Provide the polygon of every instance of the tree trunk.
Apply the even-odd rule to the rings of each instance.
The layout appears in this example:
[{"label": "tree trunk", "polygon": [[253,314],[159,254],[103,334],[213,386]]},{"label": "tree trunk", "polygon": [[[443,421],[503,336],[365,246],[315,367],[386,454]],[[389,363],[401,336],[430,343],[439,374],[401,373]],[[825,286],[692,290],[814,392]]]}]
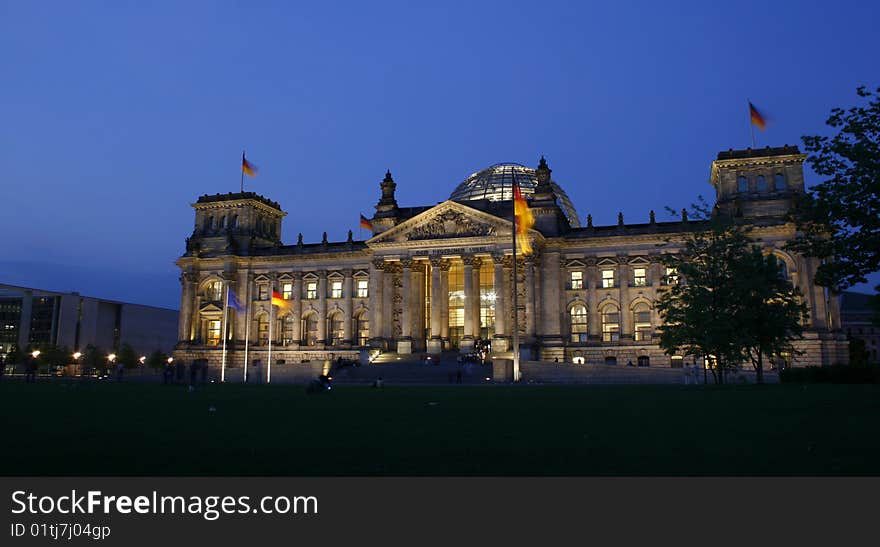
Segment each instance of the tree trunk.
[{"label": "tree trunk", "polygon": [[756,370],[756,384],[763,384],[763,364],[762,359],[763,353],[759,348],[758,352]]}]

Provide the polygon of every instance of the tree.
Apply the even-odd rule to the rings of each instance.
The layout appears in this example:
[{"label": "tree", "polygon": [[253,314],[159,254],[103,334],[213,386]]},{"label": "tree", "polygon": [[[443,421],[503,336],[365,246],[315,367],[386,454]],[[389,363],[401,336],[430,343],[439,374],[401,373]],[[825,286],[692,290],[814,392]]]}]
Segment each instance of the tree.
[{"label": "tree", "polygon": [[793,346],[793,340],[802,337],[804,321],[808,312],[800,293],[782,274],[783,270],[774,254],[764,255],[759,247],[753,245],[748,255],[736,265],[737,274],[735,278],[738,285],[735,291],[742,299],[735,312],[738,332],[744,339],[746,351],[756,371],[756,383],[763,383],[763,368],[764,356],[774,356],[778,358],[783,354],[795,355],[802,353]]},{"label": "tree", "polygon": [[91,344],[88,344],[83,352],[82,359],[83,373],[88,374],[96,370],[104,371],[106,368],[107,359],[103,351]]},{"label": "tree", "polygon": [[148,356],[147,365],[155,369],[159,369],[165,366],[167,360],[167,356],[159,350],[156,350]]},{"label": "tree", "polygon": [[131,345],[127,343],[123,343],[117,356],[116,362],[123,364],[125,368],[133,368],[137,366],[138,362],[138,357]]},{"label": "tree", "polygon": [[833,108],[826,124],[838,131],[834,136],[806,136],[802,138],[808,155],[807,160],[814,171],[826,179],[801,197],[792,215],[801,233],[787,248],[803,254],[824,259],[816,274],[816,283],[839,292],[855,284],[865,282],[867,274],[880,270],[880,87],[873,93],[860,86],[856,91],[859,97],[868,99],[868,104],[847,109]]},{"label": "tree", "polygon": [[719,215],[708,216],[706,210],[695,206],[696,216],[704,218],[686,238],[680,252],[663,254],[664,265],[675,270],[678,277],[659,297],[656,306],[664,322],[659,328],[661,347],[669,354],[682,350],[687,354],[705,358],[716,382],[724,384],[724,372],[733,369],[743,362],[751,361],[756,369],[759,382],[763,380],[763,356],[787,352],[796,353],[791,342],[802,334],[801,322],[805,308],[796,289],[781,277],[781,269],[775,257],[764,255],[760,247],[746,234],[746,229]]}]

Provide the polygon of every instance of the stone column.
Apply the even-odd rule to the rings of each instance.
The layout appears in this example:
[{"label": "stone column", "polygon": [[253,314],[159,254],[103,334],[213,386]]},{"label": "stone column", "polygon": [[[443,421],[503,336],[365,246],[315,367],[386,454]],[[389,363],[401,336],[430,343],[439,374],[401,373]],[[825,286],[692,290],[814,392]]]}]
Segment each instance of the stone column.
[{"label": "stone column", "polygon": [[387,341],[389,351],[391,348],[390,344],[394,338],[394,330],[393,326],[394,320],[394,289],[393,285],[394,277],[394,262],[386,262],[383,267],[384,271],[383,282],[383,318],[382,331],[384,339]]},{"label": "stone column", "polygon": [[525,341],[533,342],[535,335],[535,282],[534,259],[533,254],[524,259],[525,277],[525,304],[526,326]]},{"label": "stone column", "polygon": [[506,352],[509,348],[506,326],[506,316],[507,312],[506,295],[505,276],[503,261],[504,256],[501,252],[492,255],[493,260],[494,274],[495,310],[495,334],[492,341],[492,348],[493,352]]},{"label": "stone column", "polygon": [[293,321],[293,337],[292,346],[297,347],[302,343],[302,299],[303,293],[302,272],[293,272],[293,303],[292,307]]},{"label": "stone column", "polygon": [[412,259],[406,258],[401,260],[402,271],[401,296],[401,333],[400,338],[397,342],[397,352],[403,354],[412,354],[412,319],[413,315],[411,310],[412,300],[411,294],[412,290],[411,278],[412,276]]},{"label": "stone column", "polygon": [[442,331],[441,325],[442,321],[441,303],[442,299],[441,262],[441,258],[430,258],[431,276],[431,335],[428,344],[428,352],[432,354],[439,354],[442,350],[442,341],[441,337]]},{"label": "stone column", "polygon": [[221,319],[220,331],[221,335],[220,344],[222,348],[224,338],[228,340],[230,333],[227,328],[228,317],[229,313],[228,307],[225,305],[227,301],[229,293],[233,289],[234,279],[232,272],[225,272],[221,274],[223,281],[223,293],[221,302],[224,304]]},{"label": "stone column", "polygon": [[327,297],[327,270],[321,270],[317,272],[319,278],[318,283],[318,306],[317,345],[325,345],[328,343],[327,338],[327,307],[326,303]]},{"label": "stone column", "polygon": [[[181,289],[181,305],[179,319],[179,327],[178,338],[180,342],[189,342],[191,339],[191,325],[193,313],[193,301],[195,289],[192,274],[186,273],[182,273],[180,277]],[[24,322],[25,318],[24,314],[25,310],[23,300],[20,332],[18,336],[29,331],[30,317],[30,311],[28,311],[27,323]],[[19,339],[19,347],[23,352],[26,345],[22,345]]]},{"label": "stone column", "polygon": [[836,331],[842,329],[840,313],[840,295],[828,289],[828,304],[827,304],[829,312],[829,328]]},{"label": "stone column", "polygon": [[803,257],[805,282],[810,291],[804,293],[809,302],[811,326],[816,329],[823,330],[828,327],[827,318],[828,317],[826,303],[825,288],[814,284],[814,276],[820,260],[811,258]]},{"label": "stone column", "polygon": [[349,347],[352,346],[353,337],[352,333],[353,295],[353,270],[349,268],[344,270],[343,297],[343,312],[344,316],[343,321],[343,346]]},{"label": "stone column", "polygon": [[369,283],[369,303],[371,346],[380,348],[383,347],[383,313],[382,306],[383,300],[382,295],[384,271],[384,260],[378,258],[371,261]]},{"label": "stone column", "polygon": [[543,255],[542,266],[541,301],[543,309],[541,323],[542,344],[546,346],[562,346],[561,315],[562,311],[561,298],[566,294],[562,284],[561,273],[565,262],[557,251],[550,251]]},{"label": "stone column", "polygon": [[590,339],[597,340],[601,338],[600,333],[600,317],[598,309],[598,292],[597,287],[599,275],[595,257],[587,259],[587,271],[586,275],[587,279],[588,299],[588,335]]},{"label": "stone column", "polygon": [[473,281],[474,295],[475,295],[471,312],[473,315],[474,337],[478,339],[481,335],[481,296],[480,273],[483,262],[481,258],[475,257],[473,260]]},{"label": "stone column", "polygon": [[441,271],[441,297],[440,301],[441,321],[441,337],[443,341],[444,349],[449,349],[449,285],[448,274],[451,264],[450,260],[443,260],[440,267]]},{"label": "stone column", "polygon": [[234,338],[237,345],[243,345],[245,339],[247,323],[247,312],[250,294],[249,291],[249,272],[247,268],[239,268],[236,273],[237,280],[235,293],[239,301],[245,309],[240,312],[235,312],[234,319]]},{"label": "stone column", "polygon": [[474,293],[473,272],[473,257],[468,255],[462,258],[463,266],[464,310],[463,308],[464,322],[464,326],[463,337],[460,343],[460,350],[464,353],[472,351],[474,346],[473,302],[475,297]]},{"label": "stone column", "polygon": [[632,334],[631,317],[628,294],[629,285],[628,266],[624,255],[619,258],[618,274],[619,284],[619,324],[620,332],[619,336],[620,340],[633,338]]}]

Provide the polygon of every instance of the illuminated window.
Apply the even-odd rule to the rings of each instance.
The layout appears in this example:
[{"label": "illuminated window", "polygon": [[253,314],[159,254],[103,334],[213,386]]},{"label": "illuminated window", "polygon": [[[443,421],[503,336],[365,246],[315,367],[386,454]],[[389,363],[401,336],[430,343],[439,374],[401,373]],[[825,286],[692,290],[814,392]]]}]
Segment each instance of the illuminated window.
[{"label": "illuminated window", "polygon": [[221,338],[221,320],[209,320],[207,326],[207,345],[211,346],[215,346],[219,345]]},{"label": "illuminated window", "polygon": [[745,193],[749,191],[749,186],[748,179],[744,176],[737,176],[737,191],[741,193]]},{"label": "illuminated window", "polygon": [[646,286],[646,268],[633,268],[634,282],[634,286]]},{"label": "illuminated window", "polygon": [[258,287],[258,300],[264,301],[269,299],[269,290],[267,284],[260,284]]},{"label": "illuminated window", "polygon": [[341,345],[343,341],[344,337],[343,316],[343,312],[337,312],[330,317],[330,323],[331,345]]},{"label": "illuminated window", "polygon": [[634,338],[635,341],[650,341],[652,338],[652,328],[650,307],[645,303],[643,302],[636,305],[633,310]]},{"label": "illuminated window", "polygon": [[293,295],[293,283],[282,283],[282,298],[285,300],[291,300]]},{"label": "illuminated window", "polygon": [[342,290],[343,282],[341,281],[331,281],[331,298],[342,298],[343,288]]},{"label": "illuminated window", "polygon": [[491,263],[484,261],[481,266],[479,272],[480,319],[479,330],[479,336],[484,339],[489,339],[495,334],[495,304],[496,294],[494,288],[494,268]]},{"label": "illuminated window", "polygon": [[223,285],[221,281],[213,281],[207,286],[206,297],[211,301],[218,302],[222,300],[222,287]]},{"label": "illuminated window", "polygon": [[304,319],[305,333],[305,345],[309,346],[313,346],[317,344],[318,324],[318,317],[316,313],[311,313]]},{"label": "illuminated window", "polygon": [[615,286],[614,281],[614,271],[610,269],[606,269],[601,271],[602,281],[602,288],[612,288]]},{"label": "illuminated window", "polygon": [[357,283],[357,298],[367,298],[369,293],[368,288],[368,280],[362,279],[358,279],[356,283]]},{"label": "illuminated window", "polygon": [[666,267],[666,273],[665,277],[667,285],[673,285],[678,284],[678,277],[676,268],[672,267]]},{"label": "illuminated window", "polygon": [[317,299],[317,287],[318,283],[315,281],[310,281],[306,283],[306,299]]},{"label": "illuminated window", "polygon": [[671,357],[671,361],[670,364],[671,368],[683,368],[683,357],[679,355],[675,355]]},{"label": "illuminated window", "polygon": [[767,190],[767,184],[766,179],[763,175],[759,175],[756,180],[756,189],[757,191],[762,192]]},{"label": "illuminated window", "polygon": [[570,314],[571,316],[571,340],[575,343],[587,341],[588,334],[587,325],[588,327],[587,308],[583,305],[579,304],[572,307]]},{"label": "illuminated window", "polygon": [[583,289],[583,272],[579,271],[571,271],[570,274],[570,289]]},{"label": "illuminated window", "polygon": [[612,304],[609,304],[602,309],[601,319],[602,321],[602,338],[604,342],[608,342],[617,341],[619,338],[619,310],[617,306]]},{"label": "illuminated window", "polygon": [[293,343],[294,327],[294,318],[292,314],[286,314],[282,320],[282,344],[286,346]]},{"label": "illuminated window", "polygon": [[258,319],[258,337],[259,345],[267,345],[269,340],[269,320],[267,314],[262,314]]},{"label": "illuminated window", "polygon": [[363,346],[368,345],[369,337],[369,321],[367,312],[363,311],[356,317],[356,326],[358,345]]}]

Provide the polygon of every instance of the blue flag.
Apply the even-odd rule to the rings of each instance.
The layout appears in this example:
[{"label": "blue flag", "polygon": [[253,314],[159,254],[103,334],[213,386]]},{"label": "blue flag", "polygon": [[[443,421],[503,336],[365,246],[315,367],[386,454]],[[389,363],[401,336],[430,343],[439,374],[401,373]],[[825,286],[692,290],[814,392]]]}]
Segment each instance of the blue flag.
[{"label": "blue flag", "polygon": [[229,290],[228,299],[228,306],[232,308],[238,312],[243,312],[244,308],[240,301],[236,295],[232,290]]}]

